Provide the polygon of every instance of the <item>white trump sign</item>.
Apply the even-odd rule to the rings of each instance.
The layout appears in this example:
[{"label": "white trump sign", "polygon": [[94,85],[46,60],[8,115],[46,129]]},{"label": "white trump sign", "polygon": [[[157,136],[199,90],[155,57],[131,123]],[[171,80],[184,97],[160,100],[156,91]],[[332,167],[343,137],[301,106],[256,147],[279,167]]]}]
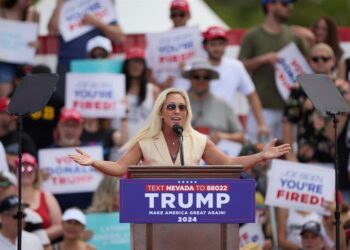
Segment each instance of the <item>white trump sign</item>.
[{"label": "white trump sign", "polygon": [[125,106],[123,102],[125,98],[125,77],[123,74],[107,73],[68,73],[66,77],[66,108],[79,110],[83,117],[98,118],[112,118],[123,117],[125,114]]},{"label": "white trump sign", "polygon": [[265,202],[268,205],[286,208],[290,208],[300,210],[316,212],[328,215],[329,211],[325,209],[324,201],[333,202],[335,197],[335,171],[332,169],[311,164],[299,163],[280,160],[273,160],[271,169],[268,175],[268,184]]},{"label": "white trump sign", "polygon": [[85,25],[82,20],[85,15],[89,14],[94,16],[104,23],[110,23],[116,20],[115,9],[111,0],[65,0],[60,13],[59,26],[60,32],[63,38],[66,42],[70,41],[92,30],[94,27],[90,25]]},{"label": "white trump sign", "polygon": [[[55,194],[86,192],[95,191],[103,176],[101,173],[96,171],[93,167],[87,166],[80,166],[67,156],[67,155],[75,152],[74,148],[66,148],[44,149],[39,150],[39,167],[49,174],[49,178],[43,182],[43,189],[47,190]],[[90,146],[88,147],[81,147],[81,149],[93,158],[97,160],[103,160],[103,151],[101,146]]]},{"label": "white trump sign", "polygon": [[279,59],[275,66],[275,76],[277,88],[281,96],[285,100],[287,100],[289,96],[291,90],[295,85],[297,81],[296,77],[302,74],[311,73],[312,70],[304,57],[298,48],[295,43],[291,43],[278,52]]},{"label": "white trump sign", "polygon": [[37,35],[38,23],[16,21],[1,19],[0,17],[0,60],[5,62],[22,64],[26,63],[30,64],[34,62],[35,51],[34,47],[29,45],[29,44],[37,41]]}]

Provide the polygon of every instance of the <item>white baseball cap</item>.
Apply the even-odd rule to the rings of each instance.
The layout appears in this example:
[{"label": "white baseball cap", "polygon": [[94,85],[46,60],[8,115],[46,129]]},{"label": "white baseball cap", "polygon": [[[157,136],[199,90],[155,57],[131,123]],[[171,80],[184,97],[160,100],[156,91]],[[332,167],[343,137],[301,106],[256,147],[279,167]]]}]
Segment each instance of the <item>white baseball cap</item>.
[{"label": "white baseball cap", "polygon": [[63,222],[64,221],[73,220],[77,221],[83,225],[85,226],[86,224],[86,217],[85,215],[80,209],[76,208],[70,208],[65,211],[62,217]]},{"label": "white baseball cap", "polygon": [[109,53],[113,52],[112,51],[112,45],[111,40],[105,37],[101,36],[96,36],[92,38],[87,42],[86,50],[88,54],[89,53],[94,49],[97,48],[101,48],[105,50]]}]

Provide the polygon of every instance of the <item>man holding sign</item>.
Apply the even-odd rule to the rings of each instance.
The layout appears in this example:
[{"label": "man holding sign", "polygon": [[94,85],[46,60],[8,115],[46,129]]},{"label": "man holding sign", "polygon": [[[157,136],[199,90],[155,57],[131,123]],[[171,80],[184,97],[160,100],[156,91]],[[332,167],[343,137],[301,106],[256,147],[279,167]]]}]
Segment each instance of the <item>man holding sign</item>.
[{"label": "man holding sign", "polygon": [[57,5],[51,17],[48,27],[50,33],[53,34],[60,32],[57,72],[61,76],[56,93],[64,100],[64,91],[65,81],[64,76],[67,71],[69,71],[69,64],[72,59],[81,59],[86,58],[86,44],[88,40],[96,36],[101,35],[106,36],[114,42],[124,41],[124,35],[116,20],[113,3],[109,0],[65,0],[57,0]]}]

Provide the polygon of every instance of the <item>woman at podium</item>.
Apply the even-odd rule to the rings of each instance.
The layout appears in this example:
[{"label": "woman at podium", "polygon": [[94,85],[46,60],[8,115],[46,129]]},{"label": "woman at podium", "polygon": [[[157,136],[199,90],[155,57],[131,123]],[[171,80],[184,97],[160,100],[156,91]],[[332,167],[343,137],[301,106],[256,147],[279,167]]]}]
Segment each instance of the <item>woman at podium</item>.
[{"label": "woman at podium", "polygon": [[[78,148],[76,150],[77,153],[68,155],[77,163],[84,166],[92,166],[96,169],[108,175],[115,176],[121,176],[126,174],[129,165],[160,166],[182,166],[180,159],[182,157],[184,165],[194,166],[199,164],[201,158],[209,165],[242,165],[245,171],[260,162],[280,157],[290,151],[290,145],[286,144],[275,146],[276,139],[265,145],[263,151],[253,155],[231,158],[220,151],[212,141],[207,136],[200,133],[193,129],[191,125],[192,113],[189,98],[186,92],[175,88],[171,88],[163,91],[156,100],[147,126],[143,129],[133,138],[123,146],[122,150],[126,150],[124,154],[117,162],[96,160]],[[216,71],[205,68],[204,72],[211,76]],[[181,142],[182,143],[184,155],[180,155]]]}]

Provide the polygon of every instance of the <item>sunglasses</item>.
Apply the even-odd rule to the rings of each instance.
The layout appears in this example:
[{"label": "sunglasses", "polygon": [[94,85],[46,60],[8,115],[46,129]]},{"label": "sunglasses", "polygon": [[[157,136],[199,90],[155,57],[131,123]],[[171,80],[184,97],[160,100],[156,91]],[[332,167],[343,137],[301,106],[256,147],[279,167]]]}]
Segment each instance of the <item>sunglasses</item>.
[{"label": "sunglasses", "polygon": [[30,165],[22,165],[22,169],[21,167],[22,173],[27,172],[28,173],[32,173],[34,171],[34,167]]},{"label": "sunglasses", "polygon": [[170,16],[172,18],[181,17],[179,18],[184,18],[186,14],[187,13],[181,12],[179,13],[171,13]]},{"label": "sunglasses", "polygon": [[203,81],[207,81],[211,80],[211,76],[209,75],[195,75],[197,74],[193,75],[190,77],[194,80],[198,80],[197,81],[201,80]]},{"label": "sunglasses", "polygon": [[187,108],[185,104],[181,104],[177,105],[173,103],[171,103],[167,105],[166,108],[167,110],[172,111],[176,109],[177,106],[180,111],[184,111],[188,109]]},{"label": "sunglasses", "polygon": [[319,61],[328,62],[331,58],[332,57],[323,56],[315,56],[311,57],[311,60],[316,63],[321,62]]}]

